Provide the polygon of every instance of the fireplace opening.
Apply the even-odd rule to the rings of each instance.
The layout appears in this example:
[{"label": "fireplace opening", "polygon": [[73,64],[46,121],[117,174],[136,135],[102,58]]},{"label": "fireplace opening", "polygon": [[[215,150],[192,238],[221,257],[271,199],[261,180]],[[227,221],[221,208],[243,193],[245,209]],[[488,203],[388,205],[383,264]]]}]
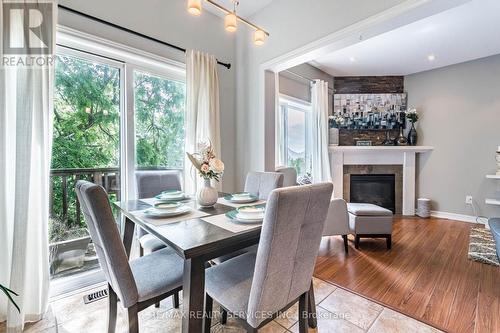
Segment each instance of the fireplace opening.
[{"label": "fireplace opening", "polygon": [[371,203],[388,209],[395,213],[395,174],[350,174],[350,202],[355,203]]}]

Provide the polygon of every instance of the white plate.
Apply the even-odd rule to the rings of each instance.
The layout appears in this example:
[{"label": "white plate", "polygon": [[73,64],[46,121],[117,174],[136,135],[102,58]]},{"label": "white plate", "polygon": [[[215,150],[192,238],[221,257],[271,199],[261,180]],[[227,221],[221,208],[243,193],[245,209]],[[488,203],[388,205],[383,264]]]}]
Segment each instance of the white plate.
[{"label": "white plate", "polygon": [[143,212],[144,216],[153,218],[172,217],[182,215],[191,211],[191,207],[184,205],[182,205],[176,209],[172,209],[170,210],[151,208],[147,209]]},{"label": "white plate", "polygon": [[242,221],[252,223],[260,222],[263,221],[264,217],[264,214],[258,215],[257,216],[253,214],[251,215],[250,216],[245,214],[237,213],[236,216],[235,216],[238,221]]}]

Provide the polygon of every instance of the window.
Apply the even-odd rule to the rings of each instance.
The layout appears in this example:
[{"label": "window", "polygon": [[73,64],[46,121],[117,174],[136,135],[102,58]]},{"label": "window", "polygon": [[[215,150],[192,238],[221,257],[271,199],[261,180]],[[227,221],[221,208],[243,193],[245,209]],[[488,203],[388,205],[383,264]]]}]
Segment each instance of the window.
[{"label": "window", "polygon": [[280,156],[282,163],[295,168],[299,176],[307,175],[311,169],[311,162],[309,141],[310,125],[310,105],[306,102],[282,96],[280,98],[280,124],[282,136],[280,140],[281,150],[283,156]]},{"label": "window", "polygon": [[[50,215],[50,262],[53,296],[103,281],[104,277],[99,267],[97,256],[74,190],[75,183],[82,178],[105,187],[111,202],[135,197],[135,169],[184,169],[185,70],[180,63],[112,42],[107,42],[89,35],[59,28],[58,39],[63,46],[58,46],[55,70],[56,76],[55,84],[53,149],[51,170]],[[122,220],[116,215],[117,224]]]}]

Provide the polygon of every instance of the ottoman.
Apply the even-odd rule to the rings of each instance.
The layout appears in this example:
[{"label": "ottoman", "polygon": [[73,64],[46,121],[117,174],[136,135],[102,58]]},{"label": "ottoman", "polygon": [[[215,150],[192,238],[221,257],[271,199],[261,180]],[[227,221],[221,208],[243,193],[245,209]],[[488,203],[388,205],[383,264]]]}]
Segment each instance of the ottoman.
[{"label": "ottoman", "polygon": [[361,203],[348,203],[349,223],[350,232],[354,234],[355,238],[355,248],[359,250],[359,244],[360,238],[386,238],[387,248],[391,250],[392,240],[392,233],[393,215],[392,211],[376,205]]}]

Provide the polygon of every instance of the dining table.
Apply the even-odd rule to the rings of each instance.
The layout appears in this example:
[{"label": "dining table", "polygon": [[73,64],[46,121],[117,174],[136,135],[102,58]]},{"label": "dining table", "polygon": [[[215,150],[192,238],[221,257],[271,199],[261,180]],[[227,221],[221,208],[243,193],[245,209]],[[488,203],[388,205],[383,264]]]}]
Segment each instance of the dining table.
[{"label": "dining table", "polygon": [[136,225],[144,229],[174,251],[183,259],[183,274],[182,332],[198,333],[203,332],[205,289],[205,270],[209,261],[215,258],[258,244],[261,231],[261,224],[256,224],[234,229],[208,222],[210,217],[215,218],[235,209],[235,206],[228,205],[224,200],[225,193],[219,193],[219,200],[213,207],[200,207],[194,198],[191,202],[194,214],[193,218],[179,217],[179,222],[172,218],[166,219],[166,223],[162,223],[161,219],[151,220],[138,213],[152,207],[153,199],[141,199],[115,202],[114,204],[119,210],[123,217],[121,231],[126,252],[129,257]]}]

